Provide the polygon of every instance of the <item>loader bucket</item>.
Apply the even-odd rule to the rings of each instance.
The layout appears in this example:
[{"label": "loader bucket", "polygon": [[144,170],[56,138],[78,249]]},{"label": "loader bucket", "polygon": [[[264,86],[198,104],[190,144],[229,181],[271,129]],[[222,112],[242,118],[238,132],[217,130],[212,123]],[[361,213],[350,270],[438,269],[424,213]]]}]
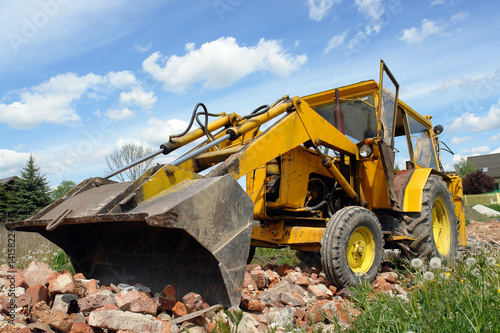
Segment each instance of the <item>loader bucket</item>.
[{"label": "loader bucket", "polygon": [[182,169],[167,165],[148,172],[135,182],[116,183],[102,178],[94,178],[84,181],[62,199],[45,208],[36,215],[24,221],[9,223],[6,227],[21,231],[36,231],[62,248],[70,257],[75,270],[82,273],[88,278],[98,279],[101,284],[141,283],[151,288],[153,292],[160,292],[168,285],[174,285],[180,297],[191,291],[201,294],[210,304],[219,303],[227,307],[239,304],[246,263],[250,246],[253,208],[253,202],[233,177],[229,175],[206,178]]}]

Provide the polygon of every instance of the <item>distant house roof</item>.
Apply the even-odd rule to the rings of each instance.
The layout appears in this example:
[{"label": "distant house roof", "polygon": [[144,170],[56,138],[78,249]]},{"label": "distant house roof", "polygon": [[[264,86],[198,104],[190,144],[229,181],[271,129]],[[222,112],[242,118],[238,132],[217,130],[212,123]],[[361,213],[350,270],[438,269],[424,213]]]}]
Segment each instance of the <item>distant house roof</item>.
[{"label": "distant house roof", "polygon": [[10,176],[12,177],[3,178],[5,179],[0,179],[0,184],[12,184],[15,179],[19,177],[15,176]]},{"label": "distant house roof", "polygon": [[495,154],[491,154],[475,156],[467,157],[467,161],[472,163],[476,166],[476,170],[480,170],[489,176],[493,178],[500,178],[500,152]]}]

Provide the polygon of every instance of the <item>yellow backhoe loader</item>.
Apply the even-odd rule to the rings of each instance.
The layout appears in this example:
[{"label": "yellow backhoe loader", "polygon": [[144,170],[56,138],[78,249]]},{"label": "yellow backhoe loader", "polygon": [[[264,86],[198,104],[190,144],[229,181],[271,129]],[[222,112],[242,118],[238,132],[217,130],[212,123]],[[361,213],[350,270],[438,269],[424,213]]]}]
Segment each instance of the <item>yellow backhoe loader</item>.
[{"label": "yellow backhoe loader", "polygon": [[[431,116],[422,116],[398,99],[399,84],[382,61],[379,81],[370,80],[302,97],[283,97],[273,104],[259,107],[246,116],[231,114],[211,114],[201,102],[195,107],[189,126],[184,132],[173,136],[155,152],[132,164],[103,176],[85,180],[64,196],[28,219],[7,224],[8,229],[38,232],[64,249],[70,257],[75,270],[104,283],[143,283],[158,292],[170,283],[176,287],[180,295],[192,291],[202,294],[207,301],[227,306],[239,304],[246,262],[256,247],[292,247],[302,260],[318,259],[330,282],[340,288],[374,280],[380,268],[384,249],[400,249],[406,256],[454,258],[458,247],[466,245],[462,184],[460,176],[445,173],[440,162],[441,143],[437,138],[444,128],[431,125]],[[136,181],[119,183],[108,179],[129,167],[160,154],[167,154],[191,143],[198,144],[172,164],[153,166]],[[246,192],[236,180],[246,176]],[[192,129],[195,119],[200,127]]]}]

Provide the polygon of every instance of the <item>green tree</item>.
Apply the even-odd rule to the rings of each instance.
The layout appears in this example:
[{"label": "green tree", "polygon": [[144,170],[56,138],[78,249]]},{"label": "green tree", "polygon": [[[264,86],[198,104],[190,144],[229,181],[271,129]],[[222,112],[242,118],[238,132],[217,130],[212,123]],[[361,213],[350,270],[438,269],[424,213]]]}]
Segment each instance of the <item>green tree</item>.
[{"label": "green tree", "polygon": [[67,180],[63,180],[58,186],[57,188],[50,193],[52,200],[57,200],[77,185],[77,184],[72,181]]},{"label": "green tree", "polygon": [[469,162],[466,158],[462,157],[461,157],[459,161],[453,165],[455,170],[462,178],[463,179],[473,172],[476,171],[476,167],[473,163]]},{"label": "green tree", "polygon": [[14,212],[17,216],[17,218],[24,218],[33,214],[52,202],[50,195],[50,189],[46,178],[40,172],[40,168],[36,166],[34,157],[31,154],[26,165],[20,172],[21,176],[13,185],[13,191],[15,194]]},{"label": "green tree", "polygon": [[9,219],[14,218],[12,205],[14,204],[14,197],[12,191],[9,191],[9,187],[3,184],[0,184],[0,221],[3,221]]}]

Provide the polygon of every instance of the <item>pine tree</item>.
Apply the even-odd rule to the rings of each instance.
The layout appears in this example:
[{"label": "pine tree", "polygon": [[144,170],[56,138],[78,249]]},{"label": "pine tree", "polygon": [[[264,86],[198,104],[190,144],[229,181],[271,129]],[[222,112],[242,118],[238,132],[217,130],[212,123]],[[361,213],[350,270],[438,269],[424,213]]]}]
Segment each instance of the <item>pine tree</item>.
[{"label": "pine tree", "polygon": [[7,219],[8,215],[8,210],[10,206],[11,202],[9,194],[5,185],[1,184],[0,185],[0,220],[4,220]]},{"label": "pine tree", "polygon": [[14,183],[13,188],[15,195],[14,213],[19,218],[24,218],[34,214],[42,208],[51,203],[49,184],[45,177],[40,174],[40,168],[36,166],[34,157],[31,155],[26,165],[21,171],[21,177]]}]

